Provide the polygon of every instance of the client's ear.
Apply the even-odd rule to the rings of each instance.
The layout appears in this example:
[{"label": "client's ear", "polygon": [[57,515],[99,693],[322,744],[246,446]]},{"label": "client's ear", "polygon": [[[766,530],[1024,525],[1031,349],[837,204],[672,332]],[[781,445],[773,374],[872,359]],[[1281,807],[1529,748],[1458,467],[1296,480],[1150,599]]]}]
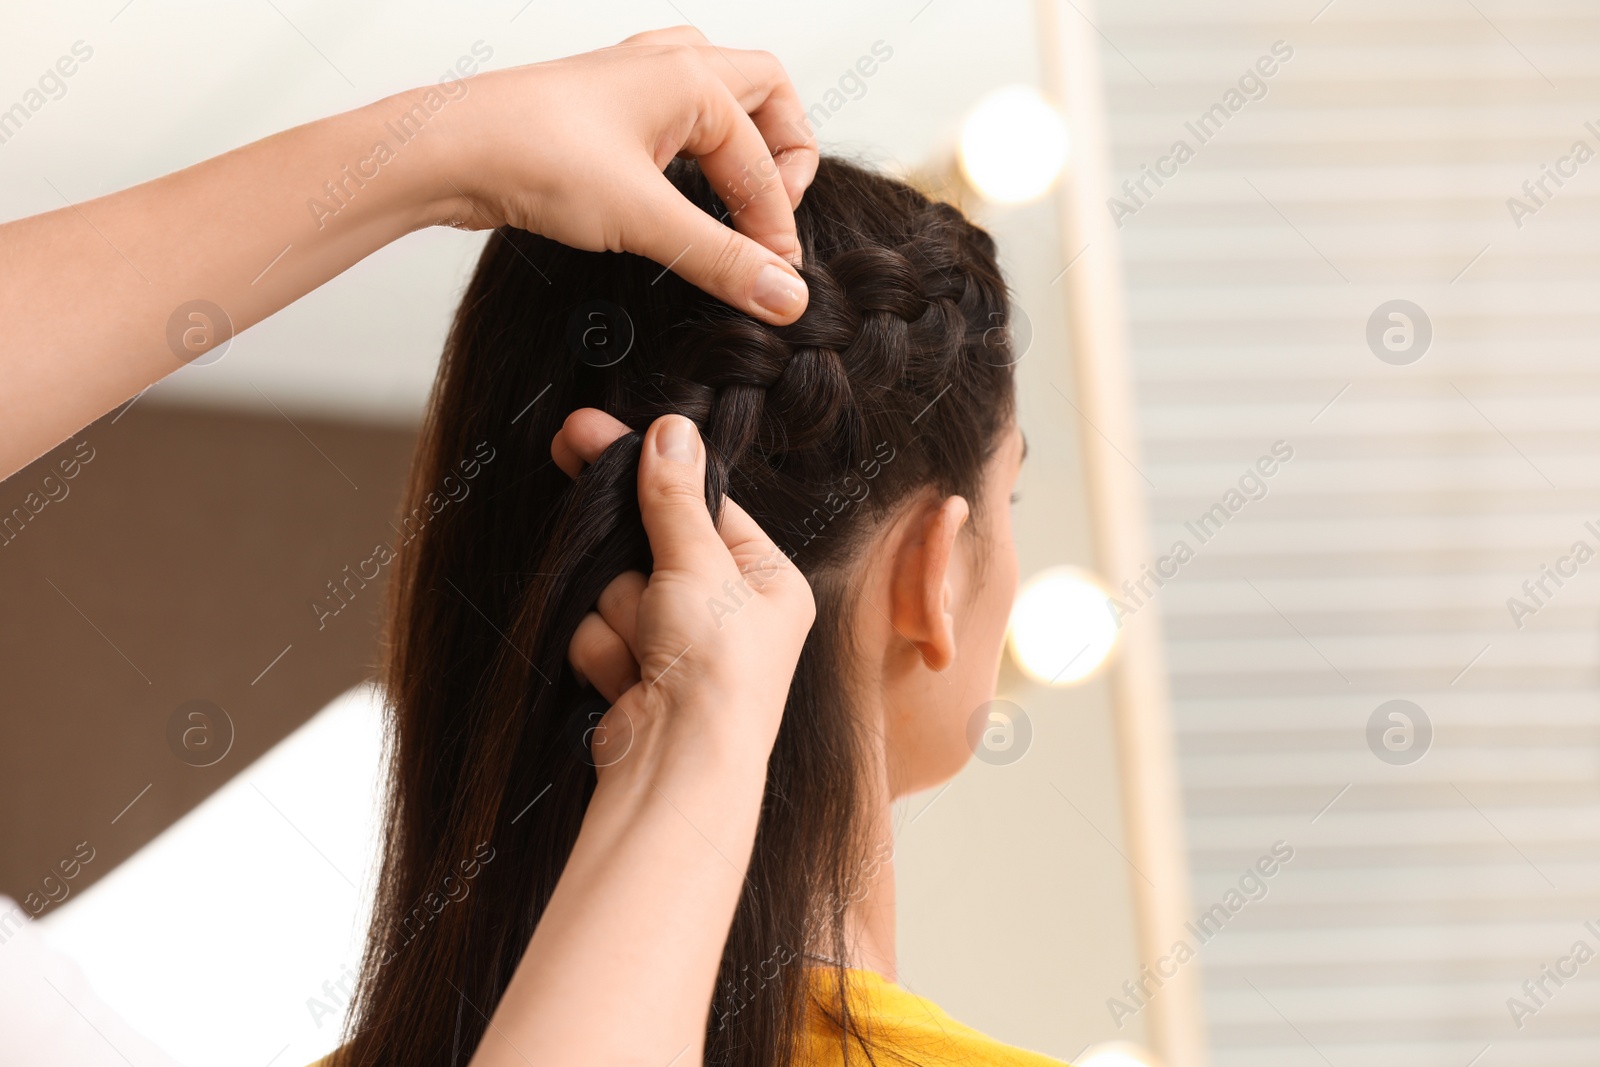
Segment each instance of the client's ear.
[{"label": "client's ear", "polygon": [[938,502],[925,504],[911,516],[894,554],[890,613],[893,626],[915,646],[928,668],[942,672],[955,661],[954,618],[950,610],[954,594],[950,571],[957,534],[968,518],[969,508],[965,498],[953,495]]}]

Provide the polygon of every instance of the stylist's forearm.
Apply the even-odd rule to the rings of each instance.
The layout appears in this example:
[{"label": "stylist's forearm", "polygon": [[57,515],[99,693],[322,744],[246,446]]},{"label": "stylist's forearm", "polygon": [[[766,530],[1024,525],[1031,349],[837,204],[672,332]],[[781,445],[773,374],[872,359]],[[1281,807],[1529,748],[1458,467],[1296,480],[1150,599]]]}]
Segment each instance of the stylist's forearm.
[{"label": "stylist's forearm", "polygon": [[[439,220],[447,209],[430,186],[426,129],[361,187],[346,176],[380,140],[394,142],[384,126],[410,106],[404,93],[363,108],[289,130],[165,177],[114,194],[0,226],[0,320],[8,324],[0,336],[0,478],[10,474],[82,426],[176,369],[200,352],[169,344],[169,325],[181,305],[203,299],[223,308],[235,332],[264,319],[398,237]],[[341,207],[324,186],[344,184]],[[335,213],[311,210],[313,200],[338,208]]]},{"label": "stylist's forearm", "polygon": [[765,756],[754,750],[747,759],[717,759],[706,753],[629,774],[607,774],[598,787],[572,855],[521,964],[498,1007],[471,1067],[519,1067],[526,1062],[664,1065],[699,1063],[707,1011],[724,943],[745,876],[764,788]]}]

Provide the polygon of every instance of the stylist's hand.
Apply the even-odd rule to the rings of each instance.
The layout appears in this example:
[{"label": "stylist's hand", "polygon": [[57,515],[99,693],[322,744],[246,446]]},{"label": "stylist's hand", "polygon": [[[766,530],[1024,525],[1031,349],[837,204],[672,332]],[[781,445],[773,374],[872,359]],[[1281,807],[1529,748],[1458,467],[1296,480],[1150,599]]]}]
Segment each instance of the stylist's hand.
[{"label": "stylist's hand", "polygon": [[[796,91],[778,61],[767,52],[716,48],[691,26],[639,34],[615,46],[550,62],[479,75],[466,82],[468,94],[442,110],[437,121],[446,149],[439,158],[457,222],[472,229],[511,224],[581,249],[632,252],[651,258],[706,291],[769,322],[786,325],[800,316],[808,291],[788,261],[799,258],[793,210],[816,171],[818,151]],[[736,232],[689,203],[661,173],[674,155],[694,156],[731,213]]]},{"label": "stylist's hand", "polygon": [[[725,501],[720,528],[711,521],[704,495],[705,451],[695,424],[680,415],[657,418],[645,435],[638,475],[640,510],[653,555],[653,573],[627,572],[612,581],[574,635],[568,654],[574,669],[614,705],[594,736],[599,743],[627,738],[630,763],[669,759],[677,753],[728,755],[762,770],[776,735],[794,668],[815,613],[811,591],[804,577],[737,502]],[[552,444],[553,457],[563,470],[574,477],[628,427],[597,409],[581,409],[570,416]],[[596,750],[601,776],[607,774],[608,757]]]}]

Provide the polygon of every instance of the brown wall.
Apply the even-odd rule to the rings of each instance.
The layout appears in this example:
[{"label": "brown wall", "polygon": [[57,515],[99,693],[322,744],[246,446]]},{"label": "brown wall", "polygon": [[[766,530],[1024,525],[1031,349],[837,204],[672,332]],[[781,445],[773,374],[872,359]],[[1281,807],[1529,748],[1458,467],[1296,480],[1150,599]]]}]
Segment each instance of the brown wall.
[{"label": "brown wall", "polygon": [[[370,675],[377,658],[382,576],[356,593],[347,608],[319,625],[309,601],[329,595],[326,585],[387,541],[415,435],[410,429],[160,406],[145,398],[119,416],[107,416],[0,486],[0,566],[0,891],[22,900],[79,891],[145,843],[343,690]],[[210,700],[231,718],[235,738],[225,756],[208,767],[204,732],[189,733],[189,763],[169,744],[169,721],[180,704]],[[84,840],[96,854],[70,882],[44,880]],[[91,457],[65,480],[58,464],[74,455]],[[227,731],[219,725],[209,736],[216,746]]]}]

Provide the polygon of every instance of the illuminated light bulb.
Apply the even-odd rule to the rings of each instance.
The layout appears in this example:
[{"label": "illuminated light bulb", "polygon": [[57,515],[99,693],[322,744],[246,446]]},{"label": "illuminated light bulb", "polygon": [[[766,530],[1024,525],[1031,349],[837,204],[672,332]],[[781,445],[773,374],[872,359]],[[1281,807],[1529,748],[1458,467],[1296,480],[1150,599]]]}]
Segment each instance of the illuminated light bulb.
[{"label": "illuminated light bulb", "polygon": [[1016,664],[1032,679],[1047,685],[1064,686],[1074,684],[1088,677],[1104,662],[1114,647],[1119,630],[1107,593],[1096,578],[1084,570],[1063,565],[1042,571],[1027,582],[1015,602],[1010,621],[1010,649]]},{"label": "illuminated light bulb", "polygon": [[1125,1042],[1112,1042],[1093,1046],[1075,1061],[1077,1067],[1154,1067],[1155,1062],[1150,1053],[1135,1045]]},{"label": "illuminated light bulb", "polygon": [[1067,127],[1057,110],[1036,90],[1023,84],[998,89],[981,100],[968,115],[961,130],[958,155],[963,174],[975,190],[988,201],[1011,204],[1024,203],[1044,196],[1061,172],[1068,156],[1069,138]]}]

